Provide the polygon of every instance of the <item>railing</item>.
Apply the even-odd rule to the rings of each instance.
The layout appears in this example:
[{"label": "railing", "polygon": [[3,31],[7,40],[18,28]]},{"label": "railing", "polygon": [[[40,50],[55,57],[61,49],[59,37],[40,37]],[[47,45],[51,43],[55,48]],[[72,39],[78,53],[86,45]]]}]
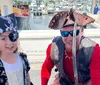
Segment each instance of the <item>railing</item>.
[{"label": "railing", "polygon": [[[21,31],[20,34],[20,44],[21,50],[25,52],[26,53],[27,53],[29,60],[31,63],[42,62],[43,62],[46,56],[46,49],[48,45],[49,44],[51,43],[53,38],[58,35],[60,35],[60,34],[59,30],[31,30],[27,31]],[[85,29],[84,35],[92,39],[98,43],[100,44],[100,32],[99,34],[100,30],[100,29]]]}]

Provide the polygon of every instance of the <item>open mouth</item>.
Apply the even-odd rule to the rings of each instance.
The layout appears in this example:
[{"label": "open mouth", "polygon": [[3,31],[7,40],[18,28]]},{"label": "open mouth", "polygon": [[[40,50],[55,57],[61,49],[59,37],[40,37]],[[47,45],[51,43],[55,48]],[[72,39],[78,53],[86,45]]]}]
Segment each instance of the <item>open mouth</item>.
[{"label": "open mouth", "polygon": [[13,44],[12,46],[11,46],[5,47],[10,50],[14,48]]}]

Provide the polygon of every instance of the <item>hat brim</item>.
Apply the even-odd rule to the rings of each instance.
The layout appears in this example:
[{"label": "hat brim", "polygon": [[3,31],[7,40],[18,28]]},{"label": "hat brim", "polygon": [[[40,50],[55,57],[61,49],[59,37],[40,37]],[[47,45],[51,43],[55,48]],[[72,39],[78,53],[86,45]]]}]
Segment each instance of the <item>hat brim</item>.
[{"label": "hat brim", "polygon": [[60,11],[62,12],[58,12],[51,20],[49,24],[49,28],[54,29],[61,29],[66,19],[67,14],[68,16],[68,11]]},{"label": "hat brim", "polygon": [[78,11],[74,11],[73,13],[75,20],[78,25],[84,26],[90,23],[92,23],[96,20],[92,18],[84,13],[82,13]]}]

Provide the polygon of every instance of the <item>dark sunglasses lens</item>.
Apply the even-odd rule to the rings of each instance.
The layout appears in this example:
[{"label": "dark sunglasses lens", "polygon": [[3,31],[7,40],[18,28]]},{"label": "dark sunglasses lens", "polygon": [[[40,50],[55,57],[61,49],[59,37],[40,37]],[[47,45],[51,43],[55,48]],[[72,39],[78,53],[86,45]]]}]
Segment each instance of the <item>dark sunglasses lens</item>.
[{"label": "dark sunglasses lens", "polygon": [[79,30],[76,30],[76,36],[79,35]]},{"label": "dark sunglasses lens", "polygon": [[9,39],[13,42],[17,41],[18,37],[19,37],[18,32],[11,32],[8,37],[9,37]]},{"label": "dark sunglasses lens", "polygon": [[68,37],[69,33],[70,32],[62,31],[61,30],[61,35],[64,37]]},{"label": "dark sunglasses lens", "polygon": [[70,31],[70,35],[73,36],[73,31]]},{"label": "dark sunglasses lens", "polygon": [[[76,37],[79,33],[79,30],[76,30]],[[70,31],[70,35],[73,36],[73,31]]]}]

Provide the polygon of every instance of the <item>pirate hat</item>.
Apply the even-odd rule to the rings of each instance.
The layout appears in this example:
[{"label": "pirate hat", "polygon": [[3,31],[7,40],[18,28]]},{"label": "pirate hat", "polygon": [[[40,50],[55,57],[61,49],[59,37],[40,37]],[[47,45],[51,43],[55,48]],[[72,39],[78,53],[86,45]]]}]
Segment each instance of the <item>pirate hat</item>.
[{"label": "pirate hat", "polygon": [[60,11],[62,12],[58,12],[52,19],[49,24],[49,28],[54,29],[61,29],[63,25],[64,21],[65,23],[66,16],[68,16],[68,11]]},{"label": "pirate hat", "polygon": [[0,16],[0,34],[1,34],[8,31],[17,31],[17,24],[16,19],[14,15],[14,13],[4,16]]},{"label": "pirate hat", "polygon": [[70,26],[74,26],[74,22],[76,21],[77,25],[86,26],[86,25],[95,21],[94,19],[90,17],[83,13],[83,14],[79,12],[72,9],[70,9],[70,12],[66,11],[58,12],[52,19],[49,24],[49,28],[54,29],[59,29]]},{"label": "pirate hat", "polygon": [[77,24],[79,25],[84,26],[95,21],[96,20],[92,18],[85,13],[81,12],[83,11],[76,10],[74,12],[73,10],[73,15]]}]

